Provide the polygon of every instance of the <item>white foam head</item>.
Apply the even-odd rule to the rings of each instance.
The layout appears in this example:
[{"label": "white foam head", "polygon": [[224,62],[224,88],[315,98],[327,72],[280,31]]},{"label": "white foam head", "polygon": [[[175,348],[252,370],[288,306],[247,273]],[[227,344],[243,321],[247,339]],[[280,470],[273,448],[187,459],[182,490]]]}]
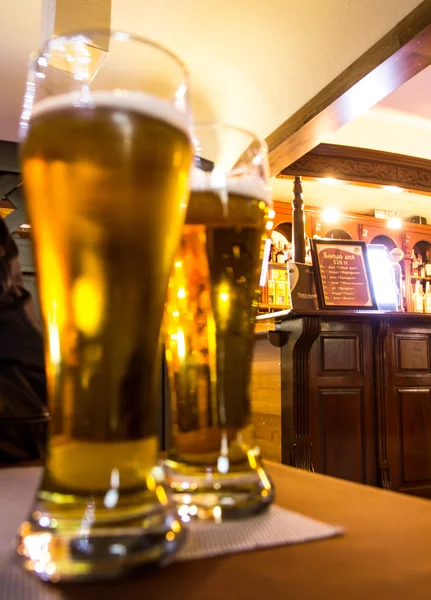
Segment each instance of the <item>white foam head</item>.
[{"label": "white foam head", "polygon": [[222,192],[254,198],[264,201],[268,206],[272,206],[271,191],[270,186],[260,179],[252,175],[240,177],[232,177],[226,176],[225,172],[216,168],[210,172],[205,172],[197,168],[193,168],[191,178],[191,191],[210,191],[218,193]]},{"label": "white foam head", "polygon": [[138,112],[165,122],[189,135],[189,119],[187,114],[180,112],[171,102],[143,92],[104,91],[91,91],[85,92],[79,91],[48,97],[36,103],[33,108],[30,121],[43,114],[69,108],[90,108],[103,107],[125,111]]}]

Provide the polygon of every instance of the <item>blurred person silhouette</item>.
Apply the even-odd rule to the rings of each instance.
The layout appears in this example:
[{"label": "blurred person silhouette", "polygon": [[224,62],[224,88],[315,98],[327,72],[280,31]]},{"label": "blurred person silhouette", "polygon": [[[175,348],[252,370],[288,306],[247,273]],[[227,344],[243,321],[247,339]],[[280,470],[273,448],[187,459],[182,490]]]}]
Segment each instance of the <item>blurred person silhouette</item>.
[{"label": "blurred person silhouette", "polygon": [[4,220],[0,216],[0,465],[34,460],[44,458],[46,430],[48,417],[46,405],[46,379],[45,374],[43,340],[36,317],[36,313],[30,293],[24,288],[17,246],[10,234]]}]

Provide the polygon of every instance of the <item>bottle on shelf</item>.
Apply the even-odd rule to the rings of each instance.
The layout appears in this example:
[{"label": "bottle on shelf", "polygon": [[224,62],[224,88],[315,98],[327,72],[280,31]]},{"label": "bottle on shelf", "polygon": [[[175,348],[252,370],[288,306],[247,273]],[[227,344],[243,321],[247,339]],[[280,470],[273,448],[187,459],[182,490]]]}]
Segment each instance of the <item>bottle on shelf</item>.
[{"label": "bottle on shelf", "polygon": [[274,243],[272,240],[269,257],[269,262],[274,263],[275,261],[276,248]]},{"label": "bottle on shelf", "polygon": [[417,261],[418,265],[418,276],[421,278],[425,277],[425,269],[422,255],[418,253]]},{"label": "bottle on shelf", "polygon": [[425,273],[425,277],[431,277],[431,264],[430,251],[428,250],[427,249],[426,254],[424,259]]},{"label": "bottle on shelf", "polygon": [[428,280],[426,283],[426,287],[424,299],[424,312],[427,313],[431,313],[431,288],[430,283]]},{"label": "bottle on shelf", "polygon": [[411,276],[414,277],[418,277],[418,261],[416,256],[414,250],[412,250],[411,255]]},{"label": "bottle on shelf", "polygon": [[412,297],[413,301],[413,308],[414,312],[424,313],[424,293],[423,288],[420,281],[418,280],[415,284],[415,290]]},{"label": "bottle on shelf", "polygon": [[286,262],[284,253],[282,249],[281,250],[281,245],[279,242],[278,249],[276,255],[276,262],[280,264],[284,264]]}]

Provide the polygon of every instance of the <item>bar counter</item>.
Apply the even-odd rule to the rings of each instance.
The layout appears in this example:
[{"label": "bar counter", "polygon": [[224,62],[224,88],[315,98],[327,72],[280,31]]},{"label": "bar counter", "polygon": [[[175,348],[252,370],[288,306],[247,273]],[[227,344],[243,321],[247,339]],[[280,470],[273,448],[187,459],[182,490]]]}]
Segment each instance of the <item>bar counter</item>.
[{"label": "bar counter", "polygon": [[290,310],[259,316],[258,321],[253,369],[251,396],[254,423],[259,444],[268,458],[290,465],[354,481],[431,498],[431,315],[415,313],[392,313],[380,311],[357,311],[323,310],[305,312]]}]

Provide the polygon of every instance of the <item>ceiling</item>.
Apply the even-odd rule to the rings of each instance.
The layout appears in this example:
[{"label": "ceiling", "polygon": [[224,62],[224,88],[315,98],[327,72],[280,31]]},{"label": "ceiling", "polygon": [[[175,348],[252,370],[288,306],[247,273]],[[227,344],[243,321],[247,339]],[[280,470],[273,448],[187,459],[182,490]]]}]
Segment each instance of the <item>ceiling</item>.
[{"label": "ceiling", "polygon": [[431,67],[427,67],[361,116],[351,121],[323,141],[330,143],[362,147],[420,157],[431,160]]},{"label": "ceiling", "polygon": [[[265,138],[389,31],[392,27],[419,4],[420,0],[310,0],[204,0],[112,0],[112,27],[126,29],[159,41],[176,51],[189,66],[192,76],[192,96],[196,118],[215,118],[251,129]],[[2,92],[0,100],[0,139],[16,140],[20,109],[23,93],[28,53],[39,43],[42,1],[48,6],[53,0],[12,0],[2,12],[0,24],[0,72]],[[56,0],[67,2],[72,14],[76,0]],[[95,6],[104,0],[87,0]]]}]

